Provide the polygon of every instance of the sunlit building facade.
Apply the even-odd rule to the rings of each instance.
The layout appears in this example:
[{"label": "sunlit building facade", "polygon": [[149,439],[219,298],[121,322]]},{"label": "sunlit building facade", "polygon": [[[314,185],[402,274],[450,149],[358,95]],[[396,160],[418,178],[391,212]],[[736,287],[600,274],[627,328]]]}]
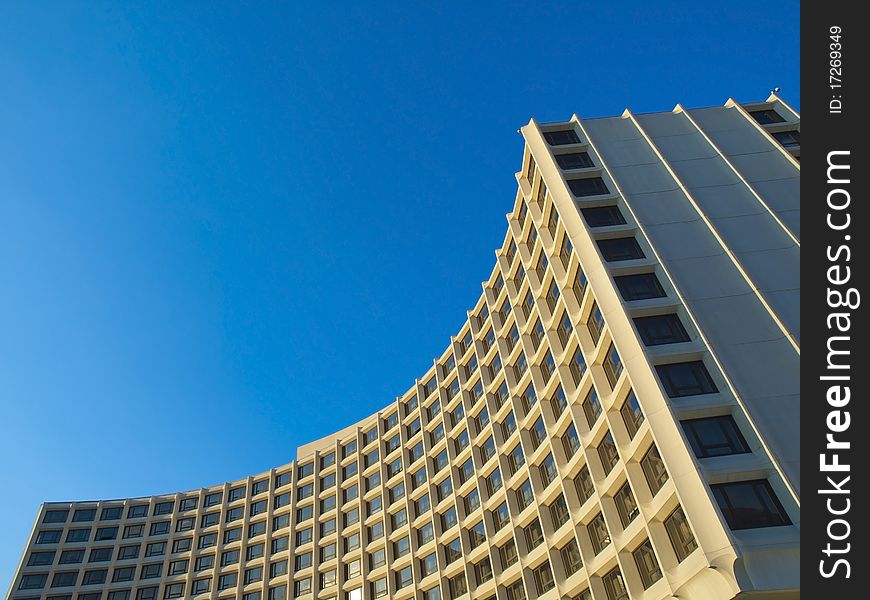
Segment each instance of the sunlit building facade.
[{"label": "sunlit building facade", "polygon": [[447,348],[401,397],[378,413],[299,449],[296,461],[238,481],[164,496],[42,505],[8,594],[9,600],[157,600],[189,598],[260,600],[479,599],[483,600],[782,599],[799,597],[799,176],[799,115],[775,95],[763,102],[646,114],[528,124],[520,130],[526,142],[506,235],[481,295]]}]

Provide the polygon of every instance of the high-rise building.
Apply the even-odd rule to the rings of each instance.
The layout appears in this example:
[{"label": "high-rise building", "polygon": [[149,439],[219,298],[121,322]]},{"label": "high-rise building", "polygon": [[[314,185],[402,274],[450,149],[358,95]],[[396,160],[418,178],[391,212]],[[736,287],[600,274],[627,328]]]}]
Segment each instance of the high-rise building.
[{"label": "high-rise building", "polygon": [[297,461],[242,480],[170,495],[118,500],[43,504],[7,597],[12,600],[161,600],[175,598],[278,600],[289,598],[352,600],[380,598],[516,600],[787,599],[799,596],[799,128],[799,115],[774,94],[764,102],[655,113],[549,123],[532,121],[521,130],[526,143],[506,235],[482,294],[446,350],[407,392],[377,414],[298,450]]}]

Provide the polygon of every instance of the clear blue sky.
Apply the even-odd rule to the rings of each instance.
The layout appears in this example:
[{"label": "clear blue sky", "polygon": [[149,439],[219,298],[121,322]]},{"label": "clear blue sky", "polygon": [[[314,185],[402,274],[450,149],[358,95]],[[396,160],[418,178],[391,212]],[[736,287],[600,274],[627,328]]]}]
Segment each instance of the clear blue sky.
[{"label": "clear blue sky", "polygon": [[622,110],[649,111],[765,98],[774,85],[799,108],[798,2],[668,3],[567,2],[546,8],[527,1],[504,7],[479,3],[339,3],[150,3],[36,2],[20,0],[0,3],[0,482],[0,586],[6,588],[41,501],[127,497],[195,488],[256,473],[291,460],[298,445],[335,431],[381,408],[407,389],[443,350],[480,294],[480,283],[490,272],[515,193],[522,143],[515,130],[533,116],[543,121],[619,114]]}]

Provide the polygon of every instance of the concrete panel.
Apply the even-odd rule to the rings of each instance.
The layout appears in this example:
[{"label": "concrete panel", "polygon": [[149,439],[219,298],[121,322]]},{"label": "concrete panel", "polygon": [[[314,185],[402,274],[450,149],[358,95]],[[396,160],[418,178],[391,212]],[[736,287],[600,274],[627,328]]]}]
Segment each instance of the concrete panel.
[{"label": "concrete panel", "polygon": [[622,167],[610,169],[613,175],[623,192],[627,194],[673,190],[678,189],[676,184],[665,168],[658,164],[652,165],[642,165]]}]

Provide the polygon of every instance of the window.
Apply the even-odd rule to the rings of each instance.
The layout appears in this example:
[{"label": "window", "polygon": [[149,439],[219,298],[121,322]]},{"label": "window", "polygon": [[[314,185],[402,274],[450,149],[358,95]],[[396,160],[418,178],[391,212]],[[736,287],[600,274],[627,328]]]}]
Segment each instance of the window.
[{"label": "window", "polygon": [[346,537],[344,541],[345,552],[350,552],[359,548],[360,546],[360,533],[355,533]]},{"label": "window", "polygon": [[382,578],[375,581],[371,583],[371,589],[373,598],[378,598],[386,596],[388,592],[387,586],[387,582],[386,578]]},{"label": "window", "polygon": [[245,585],[262,581],[263,576],[263,572],[262,567],[255,567],[246,569],[244,577],[244,581]]},{"label": "window", "polygon": [[89,562],[105,562],[110,561],[113,549],[112,547],[107,547],[105,548],[95,548],[91,550],[89,558]]},{"label": "window", "polygon": [[611,387],[614,388],[623,370],[623,364],[614,344],[611,342],[608,350],[602,365]]},{"label": "window", "polygon": [[505,589],[508,600],[525,600],[527,599],[521,578],[511,584],[506,584]]},{"label": "window", "polygon": [[606,206],[585,208],[581,211],[588,225],[592,228],[626,224],[626,222],[622,214],[617,206],[616,205]]},{"label": "window", "polygon": [[486,534],[483,521],[481,521],[472,526],[468,532],[469,536],[469,542],[472,549],[476,548],[486,540]]},{"label": "window", "polygon": [[732,416],[727,415],[713,417],[687,420],[681,423],[692,448],[698,458],[704,458],[749,452],[749,448]]},{"label": "window", "polygon": [[193,529],[195,525],[195,517],[186,517],[176,521],[176,532],[181,532],[188,531]]},{"label": "window", "polygon": [[78,576],[78,571],[73,571],[69,572],[59,572],[54,574],[51,585],[52,588],[63,587],[68,587],[75,586]]},{"label": "window", "polygon": [[[198,502],[198,498],[194,497],[190,498],[186,498],[182,500],[180,506],[179,510],[183,512],[193,510],[197,508]],[[262,483],[266,483],[266,487],[268,487],[268,482],[260,482]]]},{"label": "window", "polygon": [[[336,477],[335,473],[332,473],[325,476],[320,479],[320,489],[322,490],[331,488],[335,485]],[[252,512],[254,506],[252,504]]]},{"label": "window", "polygon": [[[114,540],[117,536],[118,530],[118,526],[112,527],[101,527],[97,529],[94,537],[94,541],[101,541]],[[167,533],[168,531],[168,521],[167,523]]]},{"label": "window", "polygon": [[69,514],[69,510],[47,510],[43,518],[43,523],[65,523],[67,519]]},{"label": "window", "polygon": [[546,431],[541,417],[538,418],[533,425],[529,433],[532,443],[532,447],[536,449],[546,440]]},{"label": "window", "polygon": [[159,521],[151,524],[150,529],[149,535],[153,536],[158,535],[164,535],[169,533],[170,525],[170,521]]},{"label": "window", "polygon": [[213,568],[214,564],[214,555],[209,555],[203,556],[197,558],[194,569],[196,573],[197,572]]},{"label": "window", "polygon": [[702,361],[692,361],[655,366],[656,370],[668,396],[674,398],[695,395],[714,393],[719,391]]},{"label": "window", "polygon": [[343,494],[344,502],[346,503],[358,498],[359,492],[359,488],[357,484],[355,484],[343,490]]},{"label": "window", "polygon": [[461,485],[472,479],[474,475],[474,466],[471,458],[469,458],[459,467],[458,472],[459,479]]},{"label": "window", "polygon": [[582,143],[574,129],[569,129],[567,130],[563,130],[543,132],[543,135],[548,144],[554,146],[574,144]]},{"label": "window", "polygon": [[624,300],[630,301],[662,297],[666,295],[658,279],[654,273],[644,273],[640,274],[628,275],[614,277],[615,282]]},{"label": "window", "polygon": [[579,197],[584,197],[596,195],[609,194],[609,190],[601,177],[588,177],[590,178],[572,179],[567,181],[569,187],[574,196]]},{"label": "window", "polygon": [[407,514],[407,510],[403,508],[402,509],[391,515],[391,528],[394,530],[398,529],[405,525],[408,521]]},{"label": "window", "polygon": [[543,531],[540,522],[536,517],[529,525],[524,528],[524,534],[527,546],[530,549],[537,547],[544,540]]},{"label": "window", "polygon": [[131,596],[131,590],[116,590],[108,592],[107,600],[130,600]]},{"label": "window", "polygon": [[185,584],[183,583],[175,583],[167,584],[164,593],[164,598],[168,599],[173,598],[179,598],[183,597]]},{"label": "window", "polygon": [[[59,564],[77,564],[82,562],[84,558],[84,549],[78,550],[71,550],[63,551],[60,556],[59,560]],[[53,555],[54,551],[49,554]]]},{"label": "window", "polygon": [[40,552],[32,552],[27,563],[28,566],[46,566],[52,564],[56,553],[56,551],[44,551]]},{"label": "window", "polygon": [[785,119],[774,110],[770,109],[764,110],[749,111],[750,116],[760,124],[765,125],[785,122]]},{"label": "window", "polygon": [[653,346],[667,344],[684,342],[689,341],[689,337],[680,320],[676,314],[665,314],[652,316],[635,318],[634,321],[642,340],[646,346]]},{"label": "window", "polygon": [[485,477],[485,484],[488,496],[490,497],[502,487],[503,481],[500,473],[500,469],[496,468],[494,471]]},{"label": "window", "polygon": [[790,131],[774,132],[771,135],[781,144],[787,148],[800,147],[800,132],[796,130],[788,130]]},{"label": "window", "polygon": [[147,516],[148,505],[133,505],[128,508],[128,518],[142,518]]},{"label": "window", "polygon": [[624,580],[618,567],[615,567],[602,578],[606,594],[608,600],[629,600],[629,595]]},{"label": "window", "polygon": [[218,580],[218,590],[222,590],[237,586],[237,573],[229,573],[220,576]]},{"label": "window", "polygon": [[[219,512],[215,512],[202,515],[201,520],[201,527],[204,528],[210,527],[219,524],[220,514]],[[125,535],[126,538],[126,532]]]},{"label": "window", "polygon": [[567,575],[569,576],[575,573],[581,569],[583,565],[582,558],[576,540],[572,538],[566,545],[559,550],[560,555]]},{"label": "window", "polygon": [[668,479],[667,471],[665,469],[664,464],[655,445],[653,445],[646,453],[642,459],[641,464],[644,474],[653,496],[657,493]]},{"label": "window", "polygon": [[640,408],[635,395],[632,390],[620,410],[622,417],[630,438],[633,438],[644,421],[644,416]]},{"label": "window", "polygon": [[792,524],[767,479],[755,480],[711,485],[713,494],[731,530],[780,526]]},{"label": "window", "polygon": [[96,516],[96,511],[95,507],[90,509],[79,509],[75,510],[72,520],[74,522],[87,522],[94,521]]},{"label": "window", "polygon": [[604,518],[602,513],[598,513],[595,518],[591,521],[587,527],[588,532],[596,555],[603,551],[611,542]]},{"label": "window", "polygon": [[221,566],[226,566],[238,563],[240,558],[240,551],[237,549],[223,552],[221,558]]},{"label": "window", "polygon": [[570,169],[589,168],[594,166],[592,161],[587,152],[577,152],[573,153],[555,155],[555,158],[558,164],[561,169]]},{"label": "window", "polygon": [[371,526],[367,528],[368,534],[368,540],[371,541],[382,538],[384,535],[384,525],[382,521],[380,521],[375,523]]},{"label": "window", "polygon": [[679,563],[681,562],[697,548],[697,543],[692,533],[681,505],[677,507],[664,521],[664,525],[667,532]]},{"label": "window", "polygon": [[561,526],[569,521],[570,517],[566,501],[563,495],[560,494],[554,502],[549,507],[550,516],[552,521],[554,530],[558,530]]},{"label": "window", "polygon": [[436,553],[432,553],[420,560],[421,575],[424,577],[436,573],[438,570]]},{"label": "window", "polygon": [[127,546],[120,546],[117,558],[119,560],[133,559],[138,558],[140,550],[140,545],[129,545]]},{"label": "window", "polygon": [[581,448],[579,437],[573,424],[570,424],[562,438],[562,442],[566,455],[569,459],[575,455]]},{"label": "window", "polygon": [[614,497],[614,501],[618,511],[623,528],[627,527],[630,522],[639,514],[639,511],[628,482],[626,482],[617,492]]},{"label": "window", "polygon": [[510,522],[509,510],[506,503],[504,501],[500,506],[493,511],[492,516],[493,523],[496,531],[500,530]]},{"label": "window", "polygon": [[140,579],[147,579],[160,577],[162,570],[163,563],[153,563],[141,566]]},{"label": "window", "polygon": [[270,588],[268,594],[268,600],[287,600],[287,585],[282,585]]},{"label": "window", "polygon": [[123,506],[106,506],[100,513],[100,521],[116,521],[121,518],[121,514],[125,511]]},{"label": "window", "polygon": [[41,589],[44,588],[47,578],[47,574],[37,574],[35,575],[23,575],[19,584],[19,590]]},{"label": "window", "polygon": [[157,596],[158,587],[154,586],[155,587],[139,588],[137,592],[136,600],[156,600]]},{"label": "window", "polygon": [[537,591],[540,596],[555,587],[555,583],[549,561],[546,561],[532,571]]},{"label": "window", "polygon": [[194,580],[192,586],[192,594],[195,595],[204,594],[209,592],[211,585],[211,578],[204,578],[202,579]]},{"label": "window", "polygon": [[456,538],[444,546],[445,563],[449,564],[461,558],[462,552],[460,538]]},{"label": "window", "polygon": [[[217,505],[222,502],[222,492],[214,492],[206,495],[204,502],[204,507],[209,507]],[[131,510],[135,507],[131,507]]]},{"label": "window", "polygon": [[289,536],[282,536],[272,540],[272,554],[279,552],[289,549]]},{"label": "window", "polygon": [[433,540],[434,540],[434,528],[431,522],[422,526],[418,531],[418,541],[420,545],[423,545]]},{"label": "window", "polygon": [[246,553],[246,559],[250,560],[264,556],[264,543],[259,543],[254,545],[248,546]]},{"label": "window", "polygon": [[454,507],[449,507],[441,516],[441,521],[442,531],[446,531],[456,525],[458,522],[456,511]]},{"label": "window", "polygon": [[189,565],[189,561],[185,559],[170,562],[169,565],[168,575],[176,575],[186,573]]},{"label": "window", "polygon": [[578,346],[573,355],[569,367],[575,387],[579,385],[581,379],[586,370],[586,362]]},{"label": "window", "polygon": [[[162,542],[158,542],[150,543],[146,546],[145,555],[146,557],[157,556],[163,556],[166,551],[166,541]],[[189,549],[189,538],[182,541],[187,542],[187,549]],[[176,541],[174,545],[178,545],[178,541]],[[181,549],[180,545],[178,549]]]},{"label": "window", "polygon": [[488,556],[477,563],[473,564],[473,568],[477,584],[480,585],[492,579],[493,577],[493,571],[491,562]]},{"label": "window", "polygon": [[557,334],[564,350],[570,341],[570,337],[574,329],[569,315],[566,312],[562,317],[557,327]]},{"label": "window", "polygon": [[99,585],[105,583],[107,576],[107,569],[86,571],[82,580],[82,585]]},{"label": "window", "polygon": [[279,488],[289,484],[291,479],[291,472],[286,472],[284,473],[280,473],[275,476],[275,488]]},{"label": "window", "polygon": [[609,474],[616,465],[619,459],[617,449],[610,432],[608,432],[602,440],[597,449],[605,474]]},{"label": "window", "polygon": [[654,583],[663,577],[650,541],[646,540],[634,550],[632,554],[643,584],[644,589],[648,588]]},{"label": "window", "polygon": [[513,412],[509,412],[500,426],[502,433],[502,435],[505,440],[509,438],[517,429],[516,422]]},{"label": "window", "polygon": [[154,505],[153,516],[157,516],[169,514],[173,512],[174,505],[174,501],[166,501],[164,502],[160,502]]},{"label": "window", "polygon": [[506,569],[517,562],[518,556],[516,545],[512,537],[505,545],[499,548],[499,555],[502,566],[502,570]]},{"label": "window", "polygon": [[430,499],[428,494],[424,494],[418,499],[414,501],[415,516],[420,516],[426,512],[430,511]]},{"label": "window", "polygon": [[618,262],[624,260],[634,260],[647,257],[634,237],[626,237],[624,238],[613,238],[598,240],[598,249],[601,250],[601,254],[607,262]]},{"label": "window", "polygon": [[[235,541],[241,540],[242,536],[242,532],[241,527],[237,527],[232,529],[226,530],[224,533],[224,543],[229,544]],[[202,537],[207,539],[208,535]],[[202,539],[201,537],[200,545],[202,545]],[[208,534],[213,536],[216,534]]]},{"label": "window", "polygon": [[602,407],[595,388],[593,386],[588,393],[582,405],[583,410],[585,414],[589,428],[591,429],[602,413]]},{"label": "window", "polygon": [[36,544],[52,544],[60,542],[62,530],[42,530],[37,535]]},{"label": "window", "polygon": [[[298,479],[302,479],[309,476],[313,474],[314,470],[314,466],[312,462],[307,464],[301,465],[298,468],[297,475]],[[232,492],[235,490],[231,490],[231,495],[232,496]],[[231,501],[234,499],[231,496]]]},{"label": "window", "polygon": [[266,530],[266,521],[258,521],[260,522],[253,523],[249,525],[248,537],[249,539],[255,537],[259,535],[265,534]]},{"label": "window", "polygon": [[86,542],[90,538],[91,528],[84,528],[82,529],[70,529],[67,534],[65,542]]},{"label": "window", "polygon": [[395,573],[396,588],[399,589],[412,585],[413,581],[412,566],[408,566],[401,569]]},{"label": "window", "polygon": [[457,599],[468,591],[466,578],[464,572],[448,579],[448,585],[450,592],[451,599]]},{"label": "window", "polygon": [[520,511],[522,511],[529,507],[535,500],[535,496],[532,490],[532,485],[527,478],[517,489],[516,493],[517,501]]},{"label": "window", "polygon": [[123,539],[127,540],[139,537],[145,536],[145,525],[141,523],[137,525],[127,525],[124,529]]},{"label": "window", "polygon": [[[508,465],[511,475],[515,474],[525,463],[525,456],[521,444],[518,443],[513,449],[508,452],[507,459]],[[494,454],[494,447],[493,452]]]},{"label": "window", "polygon": [[539,468],[539,471],[544,487],[548,486],[557,479],[558,474],[552,454],[548,454],[542,462]]}]

